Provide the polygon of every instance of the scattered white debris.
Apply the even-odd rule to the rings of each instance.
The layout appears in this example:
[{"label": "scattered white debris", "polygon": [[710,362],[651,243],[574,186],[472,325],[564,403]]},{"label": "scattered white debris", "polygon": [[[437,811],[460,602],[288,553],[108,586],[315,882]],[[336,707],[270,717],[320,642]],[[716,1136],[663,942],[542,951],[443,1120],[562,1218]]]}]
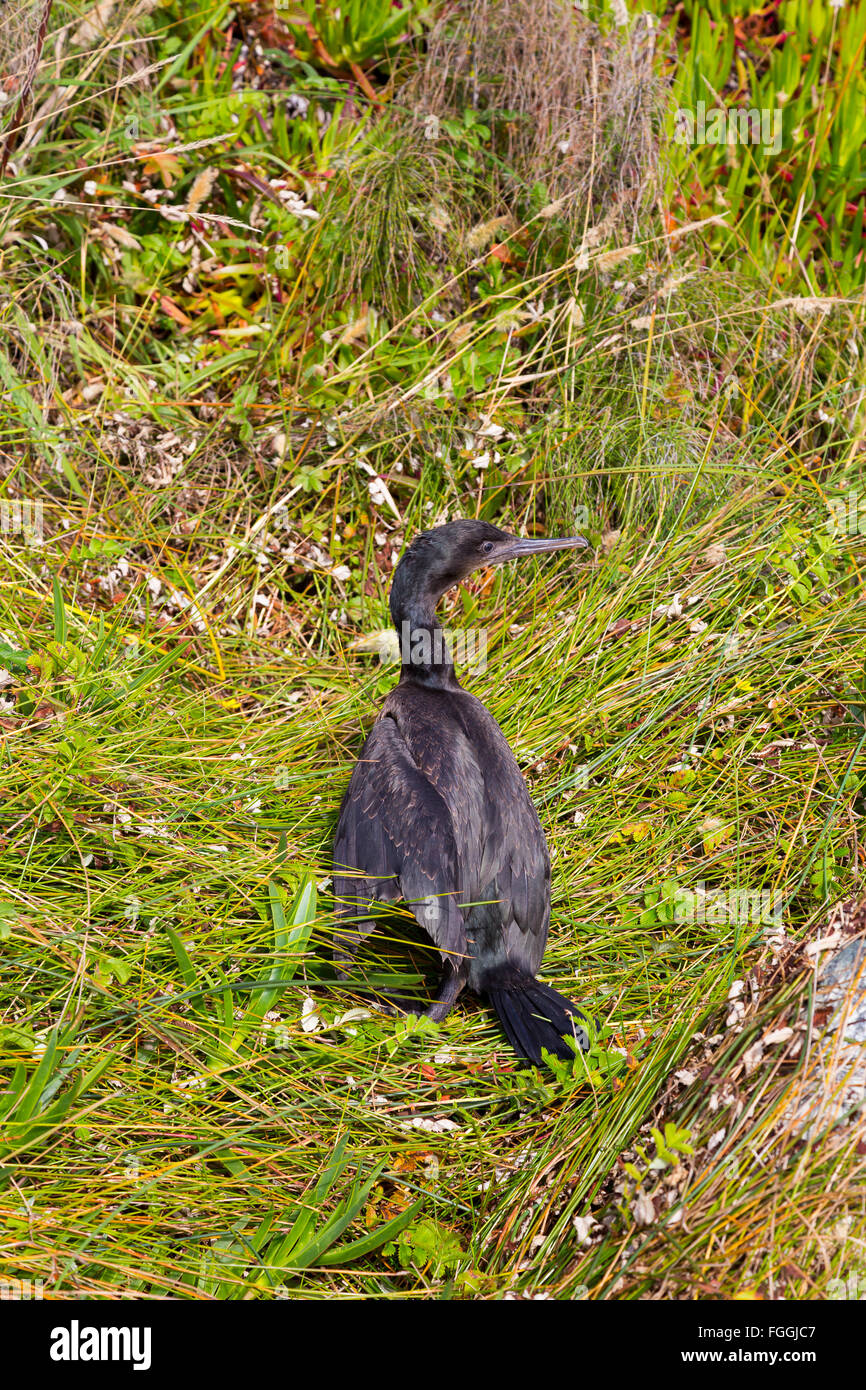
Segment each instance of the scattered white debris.
[{"label": "scattered white debris", "polygon": [[455,1122],[447,1118],[435,1119],[420,1117],[415,1117],[401,1123],[401,1128],[421,1130],[434,1133],[458,1131],[462,1128]]},{"label": "scattered white debris", "polygon": [[731,1028],[742,1022],[745,1017],[745,1003],[742,998],[745,983],[740,979],[732,982],[729,992],[728,999],[732,1006],[726,1020],[726,1027]]},{"label": "scattered white debris", "polygon": [[278,191],[280,198],[289,214],[301,220],[318,220],[320,216],[319,212],[313,209],[293,190],[285,188]]},{"label": "scattered white debris", "polygon": [[763,1057],[763,1039],[758,1039],[743,1055],[742,1059],[746,1077],[750,1076],[757,1069]]},{"label": "scattered white debris", "polygon": [[572,1218],[572,1224],[576,1233],[579,1244],[584,1244],[588,1241],[592,1227],[598,1224],[596,1218],[591,1215],[586,1216],[576,1216]]},{"label": "scattered white debris", "polygon": [[806,944],[804,948],[804,954],[809,955],[817,955],[822,952],[836,949],[843,942],[843,937],[841,933],[837,932],[826,937],[817,939]]},{"label": "scattered white debris", "polygon": [[691,595],[686,598],[684,604],[679,593],[674,593],[671,603],[658,606],[653,613],[653,618],[663,618],[670,622],[682,618],[686,609],[692,607],[703,600],[701,595]]},{"label": "scattered white debris", "polygon": [[368,1010],[363,1008],[351,1008],[343,1014],[337,1016],[334,1020],[332,1027],[337,1028],[342,1027],[350,1023],[369,1020],[372,1016]]},{"label": "scattered white debris", "polygon": [[794,1034],[794,1030],[789,1027],[783,1027],[765,1034],[762,1040],[765,1046],[776,1046],[788,1041]]},{"label": "scattered white debris", "polygon": [[656,1219],[655,1207],[651,1198],[648,1194],[641,1192],[636,1199],[632,1207],[632,1215],[637,1224],[647,1226],[653,1224]]},{"label": "scattered white debris", "polygon": [[494,421],[490,420],[487,416],[482,416],[482,426],[477,431],[479,437],[490,438],[496,440],[500,438],[505,432],[504,426]]},{"label": "scattered white debris", "polygon": [[320,1030],[323,1025],[316,1011],[315,1001],[312,998],[308,997],[302,1001],[301,1016],[301,1026],[303,1031],[309,1033]]}]

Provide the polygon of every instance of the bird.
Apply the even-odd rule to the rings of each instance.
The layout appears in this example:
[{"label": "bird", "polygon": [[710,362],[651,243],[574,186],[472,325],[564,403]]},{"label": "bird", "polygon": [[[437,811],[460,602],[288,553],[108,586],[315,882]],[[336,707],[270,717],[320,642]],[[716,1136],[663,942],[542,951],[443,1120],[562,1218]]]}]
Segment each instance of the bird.
[{"label": "bird", "polygon": [[393,575],[388,605],[400,644],[401,671],[370,731],[341,803],[333,846],[334,896],[337,906],[336,961],[346,979],[360,944],[374,932],[376,904],[403,902],[441,955],[443,970],[438,997],[421,1011],[437,1023],[446,1017],[465,987],[492,1006],[516,1055],[541,1066],[543,1049],[563,1060],[590,1048],[587,1018],[575,1004],[536,978],[547,942],[551,908],[551,868],[545,836],[521,772],[503,732],[482,701],[461,685],[435,609],[443,594],[475,570],[542,553],[589,546],[584,536],[521,538],[480,519],[460,519],[419,534],[403,554]]}]

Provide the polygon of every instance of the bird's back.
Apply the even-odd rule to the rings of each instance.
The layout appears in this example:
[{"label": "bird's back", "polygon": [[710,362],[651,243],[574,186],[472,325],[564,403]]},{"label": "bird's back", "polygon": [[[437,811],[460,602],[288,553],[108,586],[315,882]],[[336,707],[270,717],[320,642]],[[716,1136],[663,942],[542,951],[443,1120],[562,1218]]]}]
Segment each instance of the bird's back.
[{"label": "bird's back", "polygon": [[[402,897],[411,898],[397,864],[410,861],[416,878],[419,865],[437,885],[433,895],[453,892],[463,914],[466,954],[488,963],[518,959],[522,967],[535,973],[542,957],[548,929],[550,868],[545,838],[522,776],[501,729],[482,703],[460,687],[435,688],[404,679],[388,696],[353,775],[338,825],[335,859],[374,877],[393,872]],[[385,834],[387,848],[399,841],[394,853],[382,857],[378,850],[380,832]],[[413,854],[401,856],[401,848],[413,843]],[[407,793],[407,768],[412,770],[413,785]],[[387,888],[373,896],[394,897]],[[416,908],[422,926],[430,925]],[[361,816],[362,835],[355,830]],[[448,935],[456,931],[452,917]]]}]

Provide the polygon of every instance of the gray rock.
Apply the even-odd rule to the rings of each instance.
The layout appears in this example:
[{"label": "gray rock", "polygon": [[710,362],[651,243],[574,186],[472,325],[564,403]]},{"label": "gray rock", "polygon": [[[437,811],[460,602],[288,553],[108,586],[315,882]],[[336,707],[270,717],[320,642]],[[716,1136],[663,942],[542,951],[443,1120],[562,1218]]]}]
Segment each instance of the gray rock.
[{"label": "gray rock", "polygon": [[819,977],[815,998],[815,1009],[832,1009],[832,1016],[821,1032],[833,1030],[840,1022],[843,1009],[847,1016],[844,1027],[845,1042],[866,1044],[866,938],[851,942],[836,954]]}]

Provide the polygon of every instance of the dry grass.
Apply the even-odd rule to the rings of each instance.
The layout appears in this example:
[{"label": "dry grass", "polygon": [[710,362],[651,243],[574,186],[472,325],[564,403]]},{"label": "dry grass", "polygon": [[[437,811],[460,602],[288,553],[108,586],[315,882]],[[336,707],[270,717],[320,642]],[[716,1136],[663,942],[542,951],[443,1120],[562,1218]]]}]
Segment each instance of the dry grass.
[{"label": "dry grass", "polygon": [[557,0],[508,0],[502,4],[476,0],[448,11],[425,37],[423,59],[377,119],[371,141],[347,162],[348,187],[337,187],[330,206],[343,220],[341,291],[372,295],[395,309],[406,288],[421,294],[448,279],[442,270],[447,263],[471,264],[496,241],[507,241],[539,271],[553,255],[556,264],[578,247],[589,229],[604,224],[595,244],[624,229],[635,235],[658,189],[660,122],[665,100],[653,69],[654,31],[641,25],[604,35],[572,6]]},{"label": "dry grass", "polygon": [[534,184],[542,183],[550,203],[563,199],[563,211],[576,234],[620,205],[632,229],[656,188],[660,115],[664,102],[653,64],[653,30],[640,24],[604,35],[576,7],[561,0],[502,0],[474,0],[443,15],[429,35],[425,62],[397,98],[417,123],[430,116],[458,119],[466,109],[512,113],[495,135],[499,167],[498,191],[505,205],[519,216],[519,203]]}]

